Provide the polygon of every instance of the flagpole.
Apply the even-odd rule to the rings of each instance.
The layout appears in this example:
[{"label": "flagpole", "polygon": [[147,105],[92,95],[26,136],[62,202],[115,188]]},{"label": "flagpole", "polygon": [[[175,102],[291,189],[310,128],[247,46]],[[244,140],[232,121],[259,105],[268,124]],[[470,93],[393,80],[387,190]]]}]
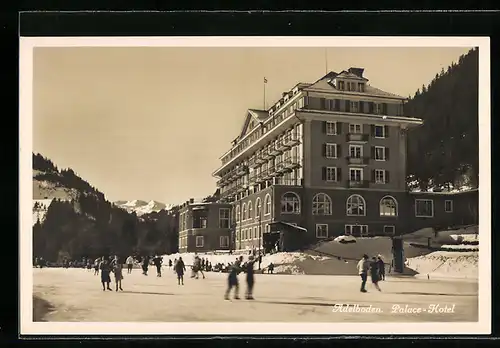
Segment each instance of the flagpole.
[{"label": "flagpole", "polygon": [[325,74],[328,74],[328,57],[327,50],[325,47]]},{"label": "flagpole", "polygon": [[264,110],[266,110],[266,88],[267,80],[264,76]]}]

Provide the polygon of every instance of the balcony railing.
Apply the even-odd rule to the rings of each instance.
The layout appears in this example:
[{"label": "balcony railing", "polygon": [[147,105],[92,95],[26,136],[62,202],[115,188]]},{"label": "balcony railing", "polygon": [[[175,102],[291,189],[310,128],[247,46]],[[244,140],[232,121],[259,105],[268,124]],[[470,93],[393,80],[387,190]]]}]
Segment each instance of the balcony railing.
[{"label": "balcony railing", "polygon": [[269,145],[268,152],[271,156],[275,156],[281,154],[282,152],[282,150],[278,149],[278,142],[276,141],[274,141]]},{"label": "balcony railing", "polygon": [[260,173],[256,175],[255,180],[256,183],[261,183],[266,180],[263,178],[265,178],[267,174],[266,175],[266,171],[264,171],[260,172]]},{"label": "balcony railing", "polygon": [[249,177],[249,183],[252,184],[256,182],[256,172],[254,172],[250,174]]},{"label": "balcony railing", "polygon": [[368,134],[354,133],[348,133],[346,136],[346,141],[349,142],[367,142],[368,140]]},{"label": "balcony railing", "polygon": [[256,164],[261,164],[266,162],[267,160],[264,155],[268,152],[267,151],[264,147],[264,149],[260,151],[256,154],[256,158],[255,160]]},{"label": "balcony railing", "polygon": [[294,169],[300,166],[300,164],[298,160],[298,157],[294,156],[286,158],[282,162],[285,169],[290,170]]},{"label": "balcony railing", "polygon": [[367,180],[348,180],[347,183],[348,187],[351,188],[368,188],[369,186],[369,181]]},{"label": "balcony railing", "polygon": [[248,172],[248,167],[245,165],[241,165],[237,167],[236,172],[238,176],[243,176],[247,174]]},{"label": "balcony railing", "polygon": [[275,147],[277,151],[283,151],[289,148],[289,145],[285,144],[284,139],[284,137],[282,137],[277,140],[275,144]]},{"label": "balcony railing", "polygon": [[288,169],[285,164],[285,160],[281,162],[280,162],[275,165],[276,171],[276,173],[281,174],[289,170]]},{"label": "balcony railing", "polygon": [[274,155],[271,152],[271,146],[269,145],[262,149],[261,155],[262,156],[260,157],[266,161],[272,158],[273,158]]},{"label": "balcony railing", "polygon": [[297,144],[300,143],[299,137],[298,137],[296,133],[288,133],[283,139],[283,143],[288,146],[292,146]]},{"label": "balcony railing", "polygon": [[369,157],[346,157],[348,165],[367,165],[369,162]]}]

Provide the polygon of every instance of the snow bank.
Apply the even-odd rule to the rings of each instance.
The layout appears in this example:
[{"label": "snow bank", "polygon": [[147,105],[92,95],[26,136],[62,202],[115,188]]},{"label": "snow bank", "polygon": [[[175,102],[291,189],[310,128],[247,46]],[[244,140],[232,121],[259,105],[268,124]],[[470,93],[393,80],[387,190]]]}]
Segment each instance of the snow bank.
[{"label": "snow bank", "polygon": [[478,279],[478,251],[462,252],[437,251],[426,255],[407,259],[407,267],[419,273],[421,276],[433,278],[459,278]]}]

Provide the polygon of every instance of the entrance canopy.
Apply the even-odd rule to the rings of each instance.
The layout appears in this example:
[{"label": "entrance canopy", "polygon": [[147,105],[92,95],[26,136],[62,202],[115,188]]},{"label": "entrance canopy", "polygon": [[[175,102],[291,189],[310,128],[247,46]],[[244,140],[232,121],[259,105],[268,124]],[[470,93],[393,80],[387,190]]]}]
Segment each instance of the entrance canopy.
[{"label": "entrance canopy", "polygon": [[282,221],[277,221],[269,223],[271,232],[277,232],[284,229],[287,231],[301,232],[302,233],[307,232],[307,229],[299,226],[294,225],[290,223]]}]

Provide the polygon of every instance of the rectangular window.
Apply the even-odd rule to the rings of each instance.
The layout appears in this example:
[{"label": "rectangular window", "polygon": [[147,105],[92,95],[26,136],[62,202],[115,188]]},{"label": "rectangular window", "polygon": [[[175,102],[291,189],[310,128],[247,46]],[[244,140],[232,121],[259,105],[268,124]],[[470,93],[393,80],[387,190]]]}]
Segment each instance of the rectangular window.
[{"label": "rectangular window", "polygon": [[349,177],[350,181],[357,182],[361,182],[363,179],[363,170],[359,168],[350,168],[350,175]]},{"label": "rectangular window", "polygon": [[358,237],[363,236],[367,236],[368,234],[368,225],[345,225],[345,235],[350,235]]},{"label": "rectangular window", "polygon": [[392,236],[395,235],[395,226],[391,225],[385,225],[383,229],[383,231],[384,235],[388,235]]},{"label": "rectangular window", "polygon": [[345,90],[345,85],[344,81],[339,81],[338,84],[340,90]]},{"label": "rectangular window", "polygon": [[331,182],[336,182],[337,180],[337,168],[335,167],[326,167],[326,181]]},{"label": "rectangular window", "polygon": [[229,247],[229,237],[227,236],[220,236],[220,247],[225,248]]},{"label": "rectangular window", "polygon": [[361,134],[362,132],[362,128],[361,124],[349,124],[349,133],[354,134]]},{"label": "rectangular window", "polygon": [[270,226],[271,225],[267,224],[265,226],[265,231],[266,233],[270,233]]},{"label": "rectangular window", "polygon": [[327,121],[326,124],[327,135],[336,135],[337,133],[337,123],[335,122],[331,122]]},{"label": "rectangular window", "polygon": [[230,209],[228,208],[220,208],[219,211],[219,228],[230,228]]},{"label": "rectangular window", "polygon": [[376,169],[375,172],[375,183],[380,184],[385,184],[386,182],[386,171],[381,169]]},{"label": "rectangular window", "polygon": [[328,238],[328,225],[326,224],[316,224],[316,238]]},{"label": "rectangular window", "polygon": [[375,125],[374,129],[375,133],[375,138],[385,138],[385,126]]},{"label": "rectangular window", "polygon": [[349,154],[351,158],[361,158],[363,155],[363,147],[360,145],[350,145],[349,148]]},{"label": "rectangular window", "polygon": [[253,230],[253,237],[255,240],[258,236],[257,231],[257,227],[254,227]]},{"label": "rectangular window", "polygon": [[350,112],[356,113],[359,112],[359,102],[357,101],[351,101],[350,104],[351,102],[350,108]]},{"label": "rectangular window", "polygon": [[358,83],[358,91],[360,92],[364,92],[364,84],[362,83]]},{"label": "rectangular window", "polygon": [[204,236],[196,236],[196,247],[199,248],[204,246]]},{"label": "rectangular window", "polygon": [[327,143],[325,149],[325,156],[328,158],[337,158],[337,144]]},{"label": "rectangular window", "polygon": [[415,216],[418,217],[433,217],[434,214],[433,209],[433,200],[429,199],[416,199],[415,202]]},{"label": "rectangular window", "polygon": [[375,160],[380,161],[385,161],[386,157],[386,149],[385,147],[375,146]]},{"label": "rectangular window", "polygon": [[448,213],[452,213],[453,211],[453,201],[451,200],[445,200],[445,212]]}]

